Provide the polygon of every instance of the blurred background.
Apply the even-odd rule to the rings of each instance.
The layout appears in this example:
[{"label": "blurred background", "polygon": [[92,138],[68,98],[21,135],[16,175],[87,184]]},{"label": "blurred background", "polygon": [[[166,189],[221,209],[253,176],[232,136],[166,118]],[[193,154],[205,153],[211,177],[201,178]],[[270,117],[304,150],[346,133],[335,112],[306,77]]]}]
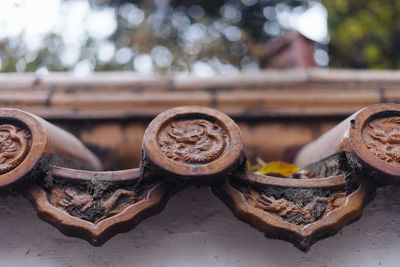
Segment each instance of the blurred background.
[{"label": "blurred background", "polygon": [[[120,0],[39,0],[35,1],[21,0],[1,0],[0,5],[0,71],[5,72],[26,72],[71,71],[78,75],[86,75],[94,71],[133,70],[142,73],[190,73],[206,77],[221,73],[234,73],[240,71],[255,71],[261,68],[278,67],[323,67],[393,69],[399,68],[400,22],[400,2],[392,0],[375,1],[359,0],[325,0],[321,1],[299,0],[191,0],[187,1],[175,0],[128,1]],[[284,54],[283,58],[276,59],[276,54]]]},{"label": "blurred background", "polygon": [[198,76],[207,77],[222,73],[234,73],[240,71],[256,71],[263,68],[311,67],[316,66],[322,67],[395,69],[399,67],[400,23],[400,2],[391,0],[376,1],[358,0],[325,0],[321,1],[299,0],[191,0],[187,1],[175,0],[130,1],[118,0],[40,0],[36,1],[20,0],[0,0],[0,72],[35,72],[44,74],[50,71],[70,71],[83,76],[95,71],[131,70],[141,73],[191,73]]}]

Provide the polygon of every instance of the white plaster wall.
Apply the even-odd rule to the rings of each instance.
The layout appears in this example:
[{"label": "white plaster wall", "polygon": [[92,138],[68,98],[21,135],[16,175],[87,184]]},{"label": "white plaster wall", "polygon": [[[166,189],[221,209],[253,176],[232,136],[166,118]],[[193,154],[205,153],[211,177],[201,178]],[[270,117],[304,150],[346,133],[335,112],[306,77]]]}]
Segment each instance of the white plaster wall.
[{"label": "white plaster wall", "polygon": [[0,198],[0,266],[169,266],[173,267],[182,266],[288,266],[305,267],[318,266],[400,266],[400,188],[387,187],[379,190],[376,199],[368,205],[364,211],[364,215],[358,222],[346,227],[336,236],[317,242],[306,255],[285,241],[267,239],[259,232],[234,217],[228,209],[206,188],[190,188],[172,198],[163,212],[142,222],[137,228],[127,233],[117,235],[100,248],[93,247],[85,241],[64,236],[53,227],[37,218],[35,211],[29,202],[21,197],[12,197]]}]

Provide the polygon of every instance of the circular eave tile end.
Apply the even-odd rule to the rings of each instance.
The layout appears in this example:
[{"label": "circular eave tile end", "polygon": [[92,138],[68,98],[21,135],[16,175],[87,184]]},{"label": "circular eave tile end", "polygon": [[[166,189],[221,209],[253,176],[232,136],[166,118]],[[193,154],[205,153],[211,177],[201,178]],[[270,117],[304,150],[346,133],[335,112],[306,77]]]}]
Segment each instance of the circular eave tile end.
[{"label": "circular eave tile end", "polygon": [[24,178],[24,176],[30,172],[43,154],[47,141],[47,137],[44,132],[42,126],[34,116],[28,113],[15,109],[2,108],[0,111],[0,189],[7,187],[19,181]]},{"label": "circular eave tile end", "polygon": [[[396,183],[400,183],[400,105],[396,104],[378,104],[366,108],[360,111],[351,122],[350,133],[351,146],[356,155],[364,162],[376,170],[387,176],[391,176],[393,180],[388,182]],[[384,182],[387,183],[387,177]]]},{"label": "circular eave tile end", "polygon": [[149,125],[145,133],[143,141],[143,148],[146,158],[155,166],[169,174],[198,182],[204,180],[208,177],[214,177],[225,173],[233,169],[242,155],[243,149],[243,141],[239,127],[235,124],[233,120],[223,113],[210,108],[193,106],[185,106],[171,109],[159,114]]}]

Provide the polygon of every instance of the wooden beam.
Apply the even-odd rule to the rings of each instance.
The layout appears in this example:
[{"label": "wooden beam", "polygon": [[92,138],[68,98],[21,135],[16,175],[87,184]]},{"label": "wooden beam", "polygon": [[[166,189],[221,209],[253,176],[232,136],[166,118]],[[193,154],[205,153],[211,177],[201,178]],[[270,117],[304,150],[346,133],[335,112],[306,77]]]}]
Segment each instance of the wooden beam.
[{"label": "wooden beam", "polygon": [[202,78],[190,76],[145,76],[130,72],[117,72],[95,73],[87,77],[77,77],[67,73],[52,73],[46,76],[38,76],[34,74],[0,74],[0,105],[4,107],[20,108],[48,119],[120,119],[136,117],[153,117],[160,112],[172,107],[184,105],[199,105],[213,107],[222,111],[235,118],[240,118],[329,116],[344,117],[365,106],[386,102],[400,102],[400,71],[333,70],[325,69],[293,69],[289,70],[271,70],[254,73],[243,73],[236,75],[222,75],[209,78]]}]

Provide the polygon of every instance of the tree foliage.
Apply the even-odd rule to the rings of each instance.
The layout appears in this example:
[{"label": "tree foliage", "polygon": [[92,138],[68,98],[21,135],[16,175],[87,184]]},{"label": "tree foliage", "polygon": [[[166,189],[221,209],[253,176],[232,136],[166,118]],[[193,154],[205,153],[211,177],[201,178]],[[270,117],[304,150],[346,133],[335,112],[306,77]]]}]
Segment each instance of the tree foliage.
[{"label": "tree foliage", "polygon": [[330,38],[329,48],[330,62],[331,67],[353,68],[394,69],[400,68],[400,1],[392,0],[321,0],[328,12],[328,23]]},{"label": "tree foliage", "polygon": [[[104,39],[100,39],[90,35],[84,38],[84,42],[79,44],[75,43],[69,44],[64,42],[63,32],[50,32],[42,37],[40,46],[32,50],[28,49],[23,37],[0,39],[0,55],[1,71],[35,71],[40,68],[45,68],[51,71],[63,71],[74,70],[80,63],[90,65],[91,70],[97,71],[120,70],[141,70],[140,66],[151,66],[151,72],[171,73],[191,71],[197,66],[207,66],[215,73],[258,68],[258,59],[253,47],[257,47],[257,43],[265,42],[281,33],[285,28],[279,24],[277,16],[279,10],[289,10],[301,6],[307,6],[309,0],[193,0],[186,1],[180,0],[152,0],[146,1],[104,0],[80,1],[62,0],[61,10],[68,11],[66,8],[78,1],[81,6],[90,3],[90,11],[87,15],[104,9],[112,10],[117,27],[114,32]],[[107,60],[102,60],[101,52],[104,47],[113,50],[113,56]],[[78,55],[76,60],[72,60],[74,53]],[[78,45],[79,51],[75,51]]]}]

